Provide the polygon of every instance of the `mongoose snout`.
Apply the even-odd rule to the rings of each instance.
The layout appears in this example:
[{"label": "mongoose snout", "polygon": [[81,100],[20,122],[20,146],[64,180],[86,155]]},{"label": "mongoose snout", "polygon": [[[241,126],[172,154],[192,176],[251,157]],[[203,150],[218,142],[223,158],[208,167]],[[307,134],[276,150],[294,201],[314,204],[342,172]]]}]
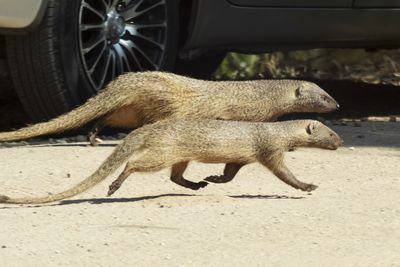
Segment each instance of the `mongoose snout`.
[{"label": "mongoose snout", "polygon": [[344,142],[343,139],[340,138],[337,134],[333,133],[331,133],[330,136],[332,139],[332,143],[331,150],[335,150],[341,146],[342,146]]},{"label": "mongoose snout", "polygon": [[[307,106],[311,110],[310,106],[317,112],[324,113],[336,111],[340,107],[336,100],[332,97],[326,92],[313,82],[303,81],[303,83],[296,91],[296,96],[299,100],[300,103],[303,103],[303,106]],[[300,111],[304,112],[304,109]]]},{"label": "mongoose snout", "polygon": [[333,109],[339,110],[340,106],[332,97],[328,96],[323,96],[322,101],[326,103],[326,105]]},{"label": "mongoose snout", "polygon": [[333,130],[321,123],[317,121],[310,121],[310,122],[307,127],[306,131],[310,136],[310,141],[311,145],[309,146],[314,146],[318,148],[322,148],[331,150],[335,150],[343,144],[343,141],[338,134],[333,131]]}]

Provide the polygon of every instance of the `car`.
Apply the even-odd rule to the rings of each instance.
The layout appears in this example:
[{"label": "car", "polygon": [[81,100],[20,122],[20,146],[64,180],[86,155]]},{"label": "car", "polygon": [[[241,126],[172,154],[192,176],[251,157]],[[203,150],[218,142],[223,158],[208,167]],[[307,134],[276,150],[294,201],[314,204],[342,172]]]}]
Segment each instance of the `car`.
[{"label": "car", "polygon": [[249,53],[325,47],[400,47],[400,0],[62,0],[1,0],[0,5],[0,48],[7,60],[15,89],[25,109],[31,118],[36,121],[46,120],[65,112],[81,104],[122,73],[131,71],[162,70],[203,78],[211,74],[222,60],[227,51]]}]

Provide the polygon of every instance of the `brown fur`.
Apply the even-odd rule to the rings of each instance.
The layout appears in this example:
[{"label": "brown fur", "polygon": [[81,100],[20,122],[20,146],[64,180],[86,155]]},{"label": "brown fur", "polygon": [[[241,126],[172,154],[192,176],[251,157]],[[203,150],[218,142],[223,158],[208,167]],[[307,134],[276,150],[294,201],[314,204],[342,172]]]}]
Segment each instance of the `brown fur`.
[{"label": "brown fur", "polygon": [[234,120],[249,121],[271,121],[284,114],[296,112],[331,112],[338,108],[336,101],[314,83],[296,80],[268,80],[246,81],[203,81],[163,72],[140,72],[121,75],[98,94],[79,107],[50,121],[36,124],[15,131],[0,133],[0,141],[8,141],[26,139],[38,136],[58,133],[79,127],[95,119],[100,119],[90,134],[90,139],[93,145],[96,135],[104,126],[108,126],[132,129],[167,118],[181,118]]},{"label": "brown fur", "polygon": [[[207,182],[194,183],[185,179],[183,174],[189,162],[194,161],[206,163],[228,163],[224,174],[221,180],[231,180],[241,166],[255,162],[259,162],[268,168],[280,179],[294,188],[309,191],[316,189],[316,186],[298,181],[283,162],[283,152],[296,147],[314,147],[328,149],[335,149],[343,143],[338,135],[330,129],[317,121],[304,120],[270,123],[206,120],[165,120],[153,124],[147,125],[129,134],[99,168],[95,173],[73,188],[57,194],[40,198],[11,198],[4,196],[0,196],[0,202],[20,204],[43,203],[61,200],[81,193],[103,180],[129,158],[124,170],[118,178],[111,184],[108,194],[113,194],[122,184],[132,172],[153,172],[172,166],[171,175],[171,180],[180,185],[195,190],[206,186]],[[218,183],[220,178],[210,177],[206,180]]]}]

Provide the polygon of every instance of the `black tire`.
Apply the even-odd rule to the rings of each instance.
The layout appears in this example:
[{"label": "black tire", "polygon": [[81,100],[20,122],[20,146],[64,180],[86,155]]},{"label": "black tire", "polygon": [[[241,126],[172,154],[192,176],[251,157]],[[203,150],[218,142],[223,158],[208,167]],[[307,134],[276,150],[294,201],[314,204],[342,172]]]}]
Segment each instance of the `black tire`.
[{"label": "black tire", "polygon": [[[80,104],[97,92],[103,85],[96,88],[86,66],[87,60],[82,52],[83,32],[81,25],[82,17],[83,3],[96,5],[104,1],[90,0],[73,0],[69,1],[49,0],[45,15],[40,25],[29,34],[21,36],[6,36],[6,43],[7,53],[11,73],[16,91],[26,111],[34,122],[46,120],[68,111]],[[164,15],[165,21],[162,30],[151,30],[158,36],[162,37],[162,52],[153,55],[157,60],[156,69],[172,70],[176,59],[178,40],[178,6],[176,0],[145,0],[146,4],[158,2],[162,4],[150,10]],[[121,43],[110,42],[107,38],[106,46],[114,63],[113,66],[104,64],[104,70],[113,69],[112,74],[107,74],[108,81],[121,73],[129,70],[134,71],[133,63],[119,64],[119,54],[112,49]],[[132,25],[137,17],[133,17],[123,25]],[[140,66],[146,69],[155,69],[150,66]],[[98,56],[102,61],[105,53]],[[125,35],[120,34],[118,38],[123,39]],[[140,16],[151,17],[148,13]],[[116,59],[111,56],[112,52],[116,55]],[[112,0],[106,0],[109,3],[111,7]],[[131,39],[137,36],[129,35]],[[117,63],[121,68],[116,67]],[[129,59],[133,61],[133,56]],[[108,17],[106,12],[106,21]]]},{"label": "black tire", "polygon": [[207,79],[211,78],[225,57],[227,52],[215,51],[210,51],[192,60],[186,60],[180,59],[176,62],[175,71],[177,73],[191,77],[201,79]]}]

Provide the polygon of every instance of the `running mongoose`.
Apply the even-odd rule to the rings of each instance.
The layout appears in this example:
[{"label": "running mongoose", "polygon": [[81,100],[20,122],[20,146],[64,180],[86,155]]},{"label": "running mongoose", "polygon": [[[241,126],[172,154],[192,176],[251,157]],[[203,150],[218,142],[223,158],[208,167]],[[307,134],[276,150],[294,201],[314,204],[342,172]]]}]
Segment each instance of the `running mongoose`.
[{"label": "running mongoose", "polygon": [[198,119],[212,119],[250,121],[272,121],[282,115],[295,112],[330,112],[336,110],[339,106],[335,100],[314,83],[297,80],[266,80],[244,81],[206,81],[194,79],[164,72],[140,72],[121,75],[83,105],[67,113],[47,122],[39,123],[15,131],[0,133],[0,141],[8,141],[26,139],[38,136],[58,133],[79,127],[93,120],[99,119],[89,136],[92,144],[96,144],[96,135],[102,127],[107,126],[132,129],[167,118],[177,118],[186,117]]},{"label": "running mongoose", "polygon": [[132,172],[154,172],[172,166],[170,179],[179,185],[195,190],[206,186],[207,182],[203,181],[196,183],[187,180],[182,176],[190,160],[206,163],[228,163],[231,169],[228,174],[231,178],[239,171],[240,167],[253,162],[259,162],[272,171],[279,179],[297,189],[310,192],[318,187],[316,185],[304,183],[296,179],[283,162],[283,152],[295,147],[314,147],[333,150],[338,148],[342,142],[341,138],[333,131],[318,121],[308,120],[300,120],[270,123],[210,120],[188,120],[165,120],[144,126],[132,132],[117,146],[113,152],[92,175],[74,187],[63,192],[45,197],[33,198],[10,198],[6,196],[0,196],[0,203],[24,204],[43,203],[57,201],[74,196],[89,189],[103,180],[121,165],[128,160],[124,170],[117,179],[110,186],[108,195],[112,195]]}]

